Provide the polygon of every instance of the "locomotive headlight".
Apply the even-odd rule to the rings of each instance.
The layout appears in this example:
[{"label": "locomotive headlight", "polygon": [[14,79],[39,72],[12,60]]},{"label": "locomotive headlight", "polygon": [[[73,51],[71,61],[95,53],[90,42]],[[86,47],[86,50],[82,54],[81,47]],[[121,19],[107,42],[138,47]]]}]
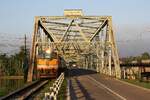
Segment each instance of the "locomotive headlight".
[{"label": "locomotive headlight", "polygon": [[48,54],[50,54],[52,52],[51,49],[47,49],[46,52]]},{"label": "locomotive headlight", "polygon": [[51,58],[53,50],[52,48],[49,48],[45,49],[45,58]]},{"label": "locomotive headlight", "polygon": [[52,48],[48,48],[44,51],[48,54],[50,54],[54,51],[53,50]]}]

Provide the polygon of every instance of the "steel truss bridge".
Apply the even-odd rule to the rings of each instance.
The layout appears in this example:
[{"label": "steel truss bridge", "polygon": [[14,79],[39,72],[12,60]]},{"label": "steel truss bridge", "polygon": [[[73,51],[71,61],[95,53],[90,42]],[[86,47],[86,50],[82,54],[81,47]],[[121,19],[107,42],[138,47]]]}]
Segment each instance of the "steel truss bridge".
[{"label": "steel truss bridge", "polygon": [[[110,16],[86,16],[82,14],[76,14],[72,13],[67,15],[67,14],[63,16],[37,16],[35,17],[34,26],[34,31],[32,37],[32,45],[30,57],[30,64],[28,74],[28,81],[32,81],[33,73],[34,68],[37,55],[43,50],[46,48],[53,48],[60,56],[64,58],[66,62],[70,62],[72,61],[77,63],[80,68],[95,70],[98,72],[119,78],[121,77],[121,74],[119,60],[117,49],[115,41],[115,35],[112,26],[112,17]],[[114,64],[114,66],[111,65]]]}]

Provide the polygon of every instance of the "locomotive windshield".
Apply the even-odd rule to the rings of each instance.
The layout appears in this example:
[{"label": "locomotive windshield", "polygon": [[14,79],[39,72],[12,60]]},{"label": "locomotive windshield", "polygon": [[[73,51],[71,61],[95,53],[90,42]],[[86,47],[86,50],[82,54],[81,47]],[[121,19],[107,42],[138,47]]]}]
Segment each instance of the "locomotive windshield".
[{"label": "locomotive windshield", "polygon": [[49,59],[56,59],[57,57],[57,53],[51,50],[51,49],[48,49],[44,50],[40,52],[39,51],[38,58]]}]

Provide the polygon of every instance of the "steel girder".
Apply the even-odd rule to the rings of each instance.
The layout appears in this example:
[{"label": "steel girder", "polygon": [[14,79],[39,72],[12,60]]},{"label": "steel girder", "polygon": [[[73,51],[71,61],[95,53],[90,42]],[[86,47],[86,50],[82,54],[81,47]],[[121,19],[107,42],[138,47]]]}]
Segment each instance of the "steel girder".
[{"label": "steel girder", "polygon": [[[112,26],[112,17],[110,16],[84,16],[69,18],[71,17],[61,16],[38,16],[36,17],[35,17],[33,37],[32,40],[32,45],[30,57],[30,65],[28,73],[28,81],[32,81],[33,73],[34,68],[36,64],[35,65],[37,55],[44,49],[50,47],[48,48],[53,48],[61,56],[67,61],[71,60],[77,62],[80,67],[88,69],[96,70],[101,73],[107,74],[111,76],[115,76],[120,79],[120,68],[118,54],[113,31]],[[110,66],[114,63],[115,67]]]}]

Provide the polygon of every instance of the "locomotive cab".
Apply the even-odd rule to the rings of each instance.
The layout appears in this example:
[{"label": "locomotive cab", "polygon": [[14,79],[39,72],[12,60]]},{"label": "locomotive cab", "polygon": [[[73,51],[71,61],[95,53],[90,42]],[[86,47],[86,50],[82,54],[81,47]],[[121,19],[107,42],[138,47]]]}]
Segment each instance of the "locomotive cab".
[{"label": "locomotive cab", "polygon": [[58,54],[55,52],[51,50],[50,52],[50,49],[47,49],[43,54],[38,56],[37,59],[37,76],[40,78],[56,78],[58,75],[59,59]]}]

